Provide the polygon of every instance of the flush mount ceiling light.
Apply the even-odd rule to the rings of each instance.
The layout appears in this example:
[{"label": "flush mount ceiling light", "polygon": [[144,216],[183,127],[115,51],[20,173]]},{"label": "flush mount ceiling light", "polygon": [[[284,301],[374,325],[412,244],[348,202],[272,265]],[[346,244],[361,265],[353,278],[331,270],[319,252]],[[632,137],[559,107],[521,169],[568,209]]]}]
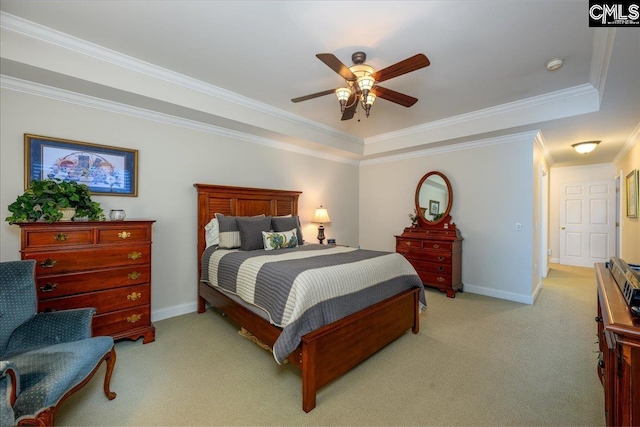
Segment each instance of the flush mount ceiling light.
[{"label": "flush mount ceiling light", "polygon": [[586,142],[575,143],[577,144],[572,144],[572,146],[578,153],[585,154],[589,153],[595,149],[596,147],[601,141],[584,141]]},{"label": "flush mount ceiling light", "polygon": [[563,59],[561,58],[555,58],[550,60],[546,63],[546,67],[549,71],[553,71],[559,69],[563,64]]},{"label": "flush mount ceiling light", "polygon": [[335,55],[326,53],[315,55],[319,59],[343,78],[345,86],[292,99],[291,101],[295,103],[334,93],[339,102],[343,121],[353,118],[359,103],[364,110],[367,118],[369,116],[371,108],[377,97],[409,108],[416,103],[419,99],[379,86],[379,83],[431,65],[429,59],[423,54],[418,54],[378,71],[374,70],[371,66],[365,64],[366,56],[365,52],[357,52],[352,55],[353,66],[348,67],[341,62]]}]

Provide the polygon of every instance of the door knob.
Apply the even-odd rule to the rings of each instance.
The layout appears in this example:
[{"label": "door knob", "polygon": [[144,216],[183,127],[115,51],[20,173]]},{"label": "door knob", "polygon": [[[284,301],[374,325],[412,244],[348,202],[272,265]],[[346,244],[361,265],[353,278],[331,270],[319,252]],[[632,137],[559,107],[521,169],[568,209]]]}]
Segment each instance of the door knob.
[{"label": "door knob", "polygon": [[563,226],[560,228],[564,230],[564,229],[567,227]]}]

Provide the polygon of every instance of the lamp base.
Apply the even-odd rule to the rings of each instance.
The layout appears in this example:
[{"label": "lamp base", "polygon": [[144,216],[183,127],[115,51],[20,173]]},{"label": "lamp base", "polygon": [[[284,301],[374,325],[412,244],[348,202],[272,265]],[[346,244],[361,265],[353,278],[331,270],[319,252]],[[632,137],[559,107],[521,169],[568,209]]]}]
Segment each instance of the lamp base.
[{"label": "lamp base", "polygon": [[320,244],[323,244],[323,242],[325,239],[324,230],[324,226],[322,225],[321,224],[318,228],[318,233],[317,237],[319,241]]}]

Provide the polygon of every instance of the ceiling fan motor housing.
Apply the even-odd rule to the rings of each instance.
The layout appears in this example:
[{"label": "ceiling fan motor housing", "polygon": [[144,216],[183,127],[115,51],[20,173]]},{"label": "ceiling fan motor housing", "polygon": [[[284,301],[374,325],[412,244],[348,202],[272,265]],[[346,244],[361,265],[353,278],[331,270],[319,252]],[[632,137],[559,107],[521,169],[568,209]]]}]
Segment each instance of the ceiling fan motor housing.
[{"label": "ceiling fan motor housing", "polygon": [[362,64],[365,62],[366,58],[366,54],[363,52],[355,52],[352,56],[352,60],[354,64]]}]

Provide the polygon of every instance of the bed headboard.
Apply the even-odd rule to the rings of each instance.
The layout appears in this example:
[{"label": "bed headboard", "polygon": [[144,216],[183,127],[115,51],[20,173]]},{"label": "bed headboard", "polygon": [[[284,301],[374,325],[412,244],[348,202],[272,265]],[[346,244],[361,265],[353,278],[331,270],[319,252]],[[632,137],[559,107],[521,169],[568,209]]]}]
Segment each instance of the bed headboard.
[{"label": "bed headboard", "polygon": [[217,213],[234,216],[252,216],[262,214],[273,216],[298,215],[298,198],[302,191],[292,191],[254,188],[212,185],[204,184],[194,184],[198,192],[198,273],[200,273],[200,258],[206,247],[204,228]]}]

